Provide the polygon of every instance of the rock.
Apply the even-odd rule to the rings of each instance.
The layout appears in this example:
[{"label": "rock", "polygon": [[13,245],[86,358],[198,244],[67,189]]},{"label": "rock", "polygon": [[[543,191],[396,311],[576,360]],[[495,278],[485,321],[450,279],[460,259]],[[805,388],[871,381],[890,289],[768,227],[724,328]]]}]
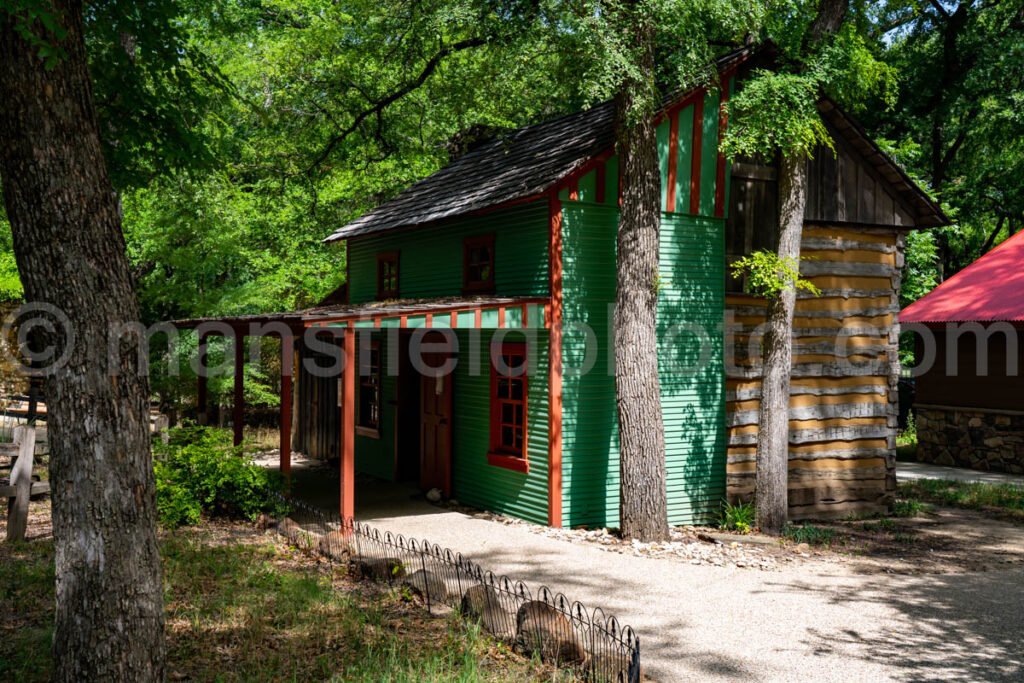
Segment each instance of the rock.
[{"label": "rock", "polygon": [[321,534],[301,529],[300,529],[293,540],[296,546],[304,550],[313,550],[318,548],[322,538]]},{"label": "rock", "polygon": [[339,531],[332,531],[321,537],[319,544],[319,552],[325,556],[335,559],[341,559],[353,553],[351,536]]},{"label": "rock", "polygon": [[442,602],[448,599],[448,595],[447,586],[441,577],[432,572],[420,569],[406,577],[402,582],[408,586],[417,594],[432,602]]},{"label": "rock", "polygon": [[493,587],[478,584],[470,587],[464,594],[460,604],[460,612],[467,618],[478,622],[490,633],[499,639],[512,640],[516,634],[516,619],[510,610],[506,609],[500,595]]},{"label": "rock", "polygon": [[517,641],[528,655],[539,654],[542,660],[574,664],[584,662],[587,656],[584,648],[577,637],[570,621],[562,612],[542,601],[530,601],[523,604],[518,611],[516,618],[517,628]]},{"label": "rock", "polygon": [[805,543],[799,543],[794,549],[795,552],[800,553],[810,553],[810,548],[809,544]]},{"label": "rock", "polygon": [[295,540],[301,531],[301,528],[293,519],[286,517],[277,523],[277,532],[281,535],[290,540]]},{"label": "rock", "polygon": [[493,587],[480,584],[475,584],[467,589],[463,595],[460,604],[460,610],[463,615],[469,618],[478,618],[486,610],[494,606],[501,606],[501,601],[498,593]]},{"label": "rock", "polygon": [[352,559],[360,578],[368,578],[379,581],[390,581],[405,576],[405,567],[398,559],[389,557],[381,558],[369,558],[358,556]]},{"label": "rock", "polygon": [[435,503],[439,503],[442,499],[442,493],[440,489],[436,488],[432,488],[426,493],[426,497],[429,502]]}]

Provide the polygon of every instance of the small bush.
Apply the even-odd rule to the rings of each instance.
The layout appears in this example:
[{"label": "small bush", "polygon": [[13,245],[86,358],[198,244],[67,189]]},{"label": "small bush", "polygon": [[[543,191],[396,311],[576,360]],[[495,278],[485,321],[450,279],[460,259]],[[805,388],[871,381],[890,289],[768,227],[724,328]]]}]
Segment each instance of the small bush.
[{"label": "small bush", "polygon": [[204,427],[187,427],[170,430],[168,444],[157,441],[154,448],[158,515],[163,526],[171,528],[198,523],[203,515],[236,517],[255,519],[261,512],[276,513],[280,503],[277,495],[282,489],[279,473],[255,465],[240,447],[233,447],[228,431]]},{"label": "small bush", "polygon": [[755,522],[755,509],[753,503],[739,503],[734,505],[725,500],[722,506],[722,510],[719,521],[719,528],[724,530],[735,531],[746,534],[752,530]]},{"label": "small bush", "polygon": [[806,543],[809,545],[829,545],[832,541],[835,533],[833,529],[829,528],[818,527],[813,525],[787,525],[783,532],[784,537],[796,543]]}]

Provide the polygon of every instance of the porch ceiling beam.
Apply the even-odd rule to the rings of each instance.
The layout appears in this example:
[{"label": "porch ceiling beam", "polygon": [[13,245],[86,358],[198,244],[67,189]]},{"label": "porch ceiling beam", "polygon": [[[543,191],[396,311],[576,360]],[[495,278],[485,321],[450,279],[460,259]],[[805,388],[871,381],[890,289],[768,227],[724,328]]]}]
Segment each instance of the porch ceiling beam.
[{"label": "porch ceiling beam", "polygon": [[[351,324],[361,328],[367,327],[432,328],[439,327],[483,329],[485,317],[496,328],[527,328],[531,319],[535,320],[540,326],[549,327],[548,316],[540,314],[534,317],[529,314],[530,307],[547,308],[551,299],[538,297],[529,299],[510,299],[455,307],[445,306],[418,309],[414,307],[404,308],[389,312],[372,310],[351,314],[310,318],[305,321],[305,327],[346,327]],[[472,315],[471,322],[462,314]]]}]

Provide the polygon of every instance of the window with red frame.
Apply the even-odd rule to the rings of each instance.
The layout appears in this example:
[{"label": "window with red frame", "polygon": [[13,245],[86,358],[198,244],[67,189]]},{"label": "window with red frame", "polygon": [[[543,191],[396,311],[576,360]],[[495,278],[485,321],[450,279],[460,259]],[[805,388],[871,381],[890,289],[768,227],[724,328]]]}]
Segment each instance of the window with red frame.
[{"label": "window with red frame", "polygon": [[386,252],[378,254],[377,265],[377,296],[378,300],[392,299],[399,298],[399,253],[395,252]]},{"label": "window with red frame", "polygon": [[464,290],[468,292],[494,292],[494,235],[467,238],[464,242]]},{"label": "window with red frame", "polygon": [[491,369],[491,442],[488,457],[489,463],[524,472],[528,471],[527,452],[527,417],[528,413],[527,392],[527,344],[506,342],[492,348]]}]

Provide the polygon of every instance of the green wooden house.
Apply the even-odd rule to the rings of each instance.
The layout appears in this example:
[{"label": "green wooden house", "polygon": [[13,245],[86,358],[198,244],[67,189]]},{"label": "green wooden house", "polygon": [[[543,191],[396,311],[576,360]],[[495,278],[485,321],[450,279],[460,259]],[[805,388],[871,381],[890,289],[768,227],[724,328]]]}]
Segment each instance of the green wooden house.
[{"label": "green wooden house", "polygon": [[[282,416],[282,465],[290,447],[317,457],[342,457],[342,514],[352,514],[356,471],[387,480],[412,480],[470,505],[553,526],[617,526],[619,463],[611,328],[619,196],[613,105],[607,104],[517,131],[481,145],[329,237],[347,246],[348,289],[313,310],[256,318],[316,332],[328,341],[300,344],[295,400],[289,378]],[[742,329],[764,318],[763,302],[748,296],[727,275],[727,261],[771,243],[776,211],[772,166],[729,162],[718,151],[727,120],[723,106],[741,78],[745,52],[719,62],[720,84],[671,97],[657,115],[662,211],[658,321],[669,518],[673,524],[709,522],[728,495],[748,496],[753,469],[749,425],[755,425],[760,371],[727,346],[727,309]],[[887,506],[894,486],[896,311],[903,237],[907,230],[943,223],[942,213],[837,107],[823,100],[821,113],[837,141],[838,155],[820,154],[811,165],[806,250],[821,252],[807,275],[826,291],[823,298],[808,302],[807,345],[815,346],[818,370],[806,368],[800,331],[795,350],[792,479],[797,514],[816,516]],[[876,330],[862,335],[872,369],[842,373],[820,362],[823,325],[860,325],[869,317]],[[310,371],[302,361],[326,357],[331,343],[340,346],[348,362],[340,376]],[[454,363],[451,374],[430,369]]]}]

